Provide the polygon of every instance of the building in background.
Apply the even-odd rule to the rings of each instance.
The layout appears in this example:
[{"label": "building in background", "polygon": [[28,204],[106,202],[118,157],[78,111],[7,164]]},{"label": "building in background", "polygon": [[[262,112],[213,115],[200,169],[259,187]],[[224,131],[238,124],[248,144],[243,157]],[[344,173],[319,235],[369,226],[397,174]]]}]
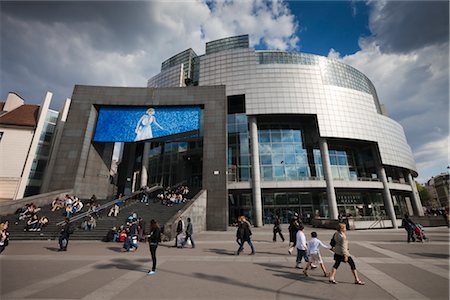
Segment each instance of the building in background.
[{"label": "building in background", "polygon": [[21,198],[39,193],[47,164],[50,154],[53,134],[55,130],[59,112],[49,109],[52,96],[48,91],[41,105],[25,104],[25,100],[15,93],[9,93],[5,102],[0,102],[0,190],[0,200],[12,200]]},{"label": "building in background", "polygon": [[[249,47],[249,36],[244,35],[213,41],[206,44],[205,55],[198,55],[191,49],[181,52],[162,63],[161,72],[147,81],[150,88],[226,85],[227,103],[227,157],[215,157],[227,160],[227,173],[228,207],[229,223],[233,223],[239,215],[248,215],[256,226],[271,222],[273,214],[278,214],[286,223],[295,212],[307,219],[317,217],[336,219],[343,214],[360,220],[361,227],[369,227],[384,219],[391,220],[391,226],[395,227],[404,214],[422,216],[423,212],[414,179],[417,175],[415,162],[401,125],[387,116],[384,108],[380,103],[374,86],[363,73],[334,59],[306,53],[275,51],[259,51]],[[149,184],[158,182],[165,176],[170,179],[171,168],[159,165],[163,155],[176,155],[167,152],[167,146],[148,142],[150,150],[149,165]]]},{"label": "building in background", "polygon": [[429,193],[431,202],[435,208],[449,207],[449,173],[442,173],[436,176],[435,176],[430,179],[425,183],[425,187]]}]

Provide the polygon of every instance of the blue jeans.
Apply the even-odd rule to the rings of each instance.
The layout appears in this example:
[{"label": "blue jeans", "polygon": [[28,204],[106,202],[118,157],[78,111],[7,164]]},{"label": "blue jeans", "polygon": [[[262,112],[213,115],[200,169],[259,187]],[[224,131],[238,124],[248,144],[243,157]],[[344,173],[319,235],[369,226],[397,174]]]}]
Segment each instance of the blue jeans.
[{"label": "blue jeans", "polygon": [[301,250],[297,248],[297,253],[296,262],[297,264],[301,263],[302,259],[303,257],[305,261],[305,262],[309,262],[309,261],[306,250]]},{"label": "blue jeans", "polygon": [[[238,253],[239,253],[243,251],[244,247],[244,245],[245,241],[239,240],[241,241],[238,241],[240,248],[239,246]],[[251,240],[251,239],[250,237],[247,241],[248,245],[249,244],[251,248],[251,253],[255,253],[255,250],[253,244]]]},{"label": "blue jeans", "polygon": [[191,235],[187,235],[185,239],[182,243],[182,247],[184,247],[188,240],[189,239],[190,239],[192,247],[193,248],[195,248],[195,244],[193,240]]}]

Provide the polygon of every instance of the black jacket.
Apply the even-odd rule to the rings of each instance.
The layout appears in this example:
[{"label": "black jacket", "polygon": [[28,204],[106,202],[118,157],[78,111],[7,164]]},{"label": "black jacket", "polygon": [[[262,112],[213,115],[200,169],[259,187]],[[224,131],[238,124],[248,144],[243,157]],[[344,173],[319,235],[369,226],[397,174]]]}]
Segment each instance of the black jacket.
[{"label": "black jacket", "polygon": [[161,240],[161,232],[159,228],[155,228],[152,232],[151,230],[148,240],[149,244],[158,244]]},{"label": "black jacket", "polygon": [[252,234],[249,223],[245,222],[243,222],[239,224],[237,231],[236,237],[242,241],[249,241]]},{"label": "black jacket", "polygon": [[69,237],[72,233],[73,235],[74,229],[71,223],[65,223],[65,224],[62,228],[60,234],[62,237],[69,238]]}]

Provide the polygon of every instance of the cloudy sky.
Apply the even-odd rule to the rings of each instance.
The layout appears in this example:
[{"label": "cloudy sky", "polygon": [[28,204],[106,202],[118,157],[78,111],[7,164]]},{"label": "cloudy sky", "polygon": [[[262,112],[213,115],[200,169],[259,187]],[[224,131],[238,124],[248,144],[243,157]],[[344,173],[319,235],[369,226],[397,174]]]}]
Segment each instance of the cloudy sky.
[{"label": "cloudy sky", "polygon": [[1,66],[0,99],[5,99],[9,90],[18,93],[29,103],[40,104],[47,90],[54,93],[52,108],[59,109],[64,99],[70,97],[75,84],[145,87],[148,79],[159,72],[162,61],[187,48],[193,48],[197,54],[204,54],[204,42],[240,34],[250,34],[252,47],[259,49],[277,49],[291,51],[300,51],[334,57],[357,68],[368,76],[376,87],[380,101],[384,103],[391,117],[402,125],[415,156],[419,173],[419,183],[434,175],[447,171],[449,142],[449,5],[447,1],[289,1],[238,0],[218,1],[179,1],[116,2],[58,1],[43,2],[0,1]]}]

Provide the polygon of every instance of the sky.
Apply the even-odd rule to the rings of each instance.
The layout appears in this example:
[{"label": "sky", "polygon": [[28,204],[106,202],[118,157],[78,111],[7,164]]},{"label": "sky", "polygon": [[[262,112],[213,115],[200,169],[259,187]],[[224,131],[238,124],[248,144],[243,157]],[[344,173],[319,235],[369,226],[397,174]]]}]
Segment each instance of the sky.
[{"label": "sky", "polygon": [[419,175],[417,179],[421,184],[432,176],[448,171],[449,154],[449,1],[317,1],[245,0],[179,1],[136,1],[130,2],[108,1],[54,1],[46,2],[0,1],[0,99],[4,100],[11,90],[25,99],[26,103],[40,104],[48,91],[54,93],[51,108],[58,110],[66,98],[70,98],[75,84],[117,86],[145,87],[148,79],[159,73],[162,61],[190,47],[198,54],[203,54],[206,42],[234,35],[249,34],[251,46],[257,49],[272,49],[307,52],[335,58],[360,70],[374,83],[380,100],[386,107],[390,117],[402,125],[416,161]]}]

